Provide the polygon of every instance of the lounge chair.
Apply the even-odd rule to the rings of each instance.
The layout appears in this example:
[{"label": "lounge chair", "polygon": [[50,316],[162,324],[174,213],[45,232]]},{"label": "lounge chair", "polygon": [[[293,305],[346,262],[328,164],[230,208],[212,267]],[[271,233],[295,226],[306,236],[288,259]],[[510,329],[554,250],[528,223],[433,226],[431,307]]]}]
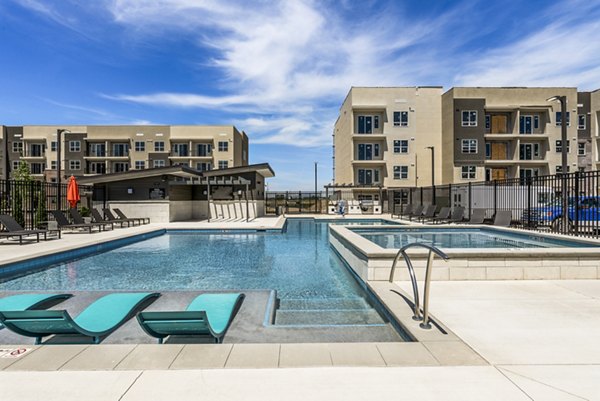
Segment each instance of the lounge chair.
[{"label": "lounge chair", "polygon": [[120,219],[134,219],[138,220],[142,223],[144,224],[148,224],[150,223],[150,219],[149,217],[135,218],[129,218],[118,208],[114,208],[114,210],[117,215]]},{"label": "lounge chair", "polygon": [[22,245],[22,241],[24,236],[36,235],[37,241],[38,243],[40,239],[40,234],[44,234],[43,235],[44,240],[47,240],[47,234],[53,232],[57,232],[60,239],[61,237],[60,230],[42,230],[38,229],[34,230],[27,230],[22,227],[12,216],[8,215],[0,215],[0,223],[5,227],[6,231],[0,231],[0,237],[19,237],[19,244]]},{"label": "lounge chair", "polygon": [[36,310],[14,311],[0,311],[0,323],[10,330],[22,335],[36,338],[35,344],[40,344],[43,337],[58,334],[72,334],[92,337],[94,344],[100,343],[100,338],[111,333],[132,316],[135,311],[145,302],[160,295],[156,293],[113,293],[100,298],[92,303],[75,318],[72,318],[66,310]]},{"label": "lounge chair", "polygon": [[412,213],[414,206],[413,204],[406,204],[403,209],[398,215],[400,217],[408,215]]},{"label": "lounge chair", "polygon": [[[72,207],[69,211],[69,212],[75,224],[86,224],[85,220],[83,218],[77,209],[73,208]],[[101,230],[106,230],[106,227],[110,227],[111,231],[112,230],[114,229],[114,225],[112,222],[108,222],[104,221],[106,222],[97,222],[87,223],[95,226],[99,226]]]},{"label": "lounge chair", "polygon": [[432,204],[433,205],[428,205],[423,211],[421,215],[418,218],[420,222],[424,222],[425,220],[432,219],[435,215],[436,209],[437,211],[437,206]]},{"label": "lounge chair", "polygon": [[510,211],[504,210],[502,211],[497,211],[494,220],[493,225],[495,226],[504,227],[508,227],[511,225],[512,217],[512,212]]},{"label": "lounge chair", "polygon": [[438,213],[437,215],[430,219],[430,222],[434,224],[438,222],[439,221],[447,220],[450,218],[451,210],[449,207],[442,207]]},{"label": "lounge chair", "polygon": [[74,224],[70,223],[65,216],[62,211],[55,210],[50,212],[56,221],[58,226],[60,230],[67,229],[77,229],[82,228],[87,229],[89,233],[92,233],[92,228],[97,227],[101,232],[101,226],[89,224]]},{"label": "lounge chair", "polygon": [[108,220],[103,218],[99,211],[94,208],[91,209],[91,210],[93,221],[97,223],[102,223],[102,222],[115,224],[116,223],[120,224],[121,228],[123,228],[125,224],[129,227],[131,223],[132,222],[126,221],[124,221],[120,219],[112,220]]},{"label": "lounge chair", "polygon": [[485,219],[486,211],[486,209],[473,209],[472,214],[470,218],[466,223],[467,224],[483,224]]},{"label": "lounge chair", "polygon": [[0,311],[21,311],[31,309],[36,309],[41,306],[55,301],[67,299],[73,296],[70,294],[47,294],[30,293],[26,294],[20,294],[8,296],[0,299]]},{"label": "lounge chair", "polygon": [[142,312],[137,315],[138,322],[146,333],[158,339],[159,344],[163,343],[164,338],[171,335],[196,335],[213,337],[216,343],[221,343],[223,338],[244,298],[244,294],[236,293],[206,293],[198,296],[191,302],[185,311],[167,312]]},{"label": "lounge chair", "polygon": [[135,226],[136,224],[141,225],[140,219],[130,218],[126,218],[124,219],[115,217],[110,209],[104,207],[103,211],[105,216],[108,220],[117,220],[130,223],[134,225]]},{"label": "lounge chair", "polygon": [[449,218],[445,220],[438,220],[438,222],[443,223],[458,223],[463,222],[465,209],[464,207],[455,207],[452,211]]},{"label": "lounge chair", "polygon": [[413,218],[418,218],[422,215],[424,208],[424,206],[422,205],[417,205],[419,206],[414,206],[411,213],[406,215],[407,216],[411,222]]}]

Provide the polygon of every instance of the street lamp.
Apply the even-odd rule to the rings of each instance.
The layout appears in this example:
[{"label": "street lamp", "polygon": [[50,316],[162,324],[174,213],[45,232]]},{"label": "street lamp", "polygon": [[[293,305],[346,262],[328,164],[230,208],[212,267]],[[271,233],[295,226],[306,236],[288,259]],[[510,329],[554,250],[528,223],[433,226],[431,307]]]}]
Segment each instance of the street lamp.
[{"label": "street lamp", "polygon": [[567,179],[568,160],[567,137],[567,97],[563,95],[559,96],[557,95],[547,99],[548,102],[560,102],[561,108],[561,154],[562,158],[561,163],[562,183],[561,188],[562,186],[562,216],[563,230],[568,229],[568,212]]},{"label": "street lamp", "polygon": [[61,155],[62,133],[70,133],[71,131],[67,129],[57,129],[57,146],[56,150],[57,154],[57,185],[56,198],[57,210],[61,210],[61,173],[62,175],[61,168]]},{"label": "street lamp", "polygon": [[314,162],[314,179],[315,205],[315,212],[318,213],[318,208],[317,191],[318,187],[317,180],[317,170],[318,162]]}]

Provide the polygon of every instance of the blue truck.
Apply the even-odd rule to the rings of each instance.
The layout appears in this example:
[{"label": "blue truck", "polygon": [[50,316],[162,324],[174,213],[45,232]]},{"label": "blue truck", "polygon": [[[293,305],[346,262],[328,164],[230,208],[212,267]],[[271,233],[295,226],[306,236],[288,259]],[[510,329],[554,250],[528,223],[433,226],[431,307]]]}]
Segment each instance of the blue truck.
[{"label": "blue truck", "polygon": [[[600,196],[579,196],[568,198],[568,229],[572,230],[576,223],[580,229],[590,228],[594,231],[600,230]],[[529,212],[526,208],[523,212],[522,220],[525,225],[529,224],[533,226],[544,225],[549,225],[555,230],[562,230],[563,218],[563,207],[561,199],[555,199],[554,201],[545,205],[531,208]]]}]

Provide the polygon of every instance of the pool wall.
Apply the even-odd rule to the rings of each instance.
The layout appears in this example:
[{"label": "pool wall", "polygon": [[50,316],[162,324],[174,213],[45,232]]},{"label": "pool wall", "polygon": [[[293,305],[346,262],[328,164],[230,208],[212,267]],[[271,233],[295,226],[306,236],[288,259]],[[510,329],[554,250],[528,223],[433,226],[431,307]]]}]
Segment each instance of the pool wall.
[{"label": "pool wall", "polygon": [[[436,257],[432,274],[432,280],[480,280],[591,279],[600,278],[600,248],[565,248],[551,248],[467,249],[460,248],[443,250],[451,257],[446,263]],[[388,281],[392,264],[398,250],[383,248],[345,227],[330,225],[329,230],[329,239],[331,245],[362,280],[369,281]],[[424,278],[427,255],[427,250],[415,250],[409,252],[419,281]],[[403,261],[396,270],[395,279],[401,281],[409,279],[407,267]],[[388,229],[393,231],[399,228],[391,226],[372,226],[376,230]],[[566,239],[557,235],[535,234],[544,237]],[[503,229],[510,233],[512,229]],[[464,228],[459,226],[447,226],[451,227]],[[368,225],[360,228],[370,228]],[[600,242],[593,242],[600,246]]]}]

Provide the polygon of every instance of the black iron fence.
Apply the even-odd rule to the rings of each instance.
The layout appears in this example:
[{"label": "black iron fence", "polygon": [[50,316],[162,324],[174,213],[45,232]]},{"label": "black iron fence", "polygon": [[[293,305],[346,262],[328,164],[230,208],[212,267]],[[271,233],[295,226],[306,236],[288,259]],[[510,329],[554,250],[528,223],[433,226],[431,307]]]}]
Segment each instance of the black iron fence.
[{"label": "black iron fence", "polygon": [[[50,210],[57,210],[57,200],[58,184],[34,180],[30,181],[0,180],[0,214],[7,214],[13,216],[25,229],[32,229],[44,226],[47,221],[51,220],[50,215]],[[61,210],[68,211],[69,205],[66,199],[68,184],[61,184]],[[91,191],[90,187],[80,185],[79,189],[82,196],[83,204],[87,204],[85,201],[85,194]]]},{"label": "black iron fence", "polygon": [[328,200],[324,192],[280,191],[282,192],[267,192],[265,195],[265,214],[277,215],[283,213],[288,214],[316,214],[327,213],[327,208]]},{"label": "black iron fence", "polygon": [[388,190],[389,211],[394,215],[400,215],[407,204],[434,205],[438,207],[463,207],[465,211],[464,218],[468,220],[474,209],[485,209],[486,218],[491,222],[498,210],[510,210],[512,217],[512,225],[531,230],[548,231],[577,236],[592,236],[596,237],[600,235],[600,171],[573,173],[469,183],[465,184],[452,184],[428,187],[407,188]]}]

